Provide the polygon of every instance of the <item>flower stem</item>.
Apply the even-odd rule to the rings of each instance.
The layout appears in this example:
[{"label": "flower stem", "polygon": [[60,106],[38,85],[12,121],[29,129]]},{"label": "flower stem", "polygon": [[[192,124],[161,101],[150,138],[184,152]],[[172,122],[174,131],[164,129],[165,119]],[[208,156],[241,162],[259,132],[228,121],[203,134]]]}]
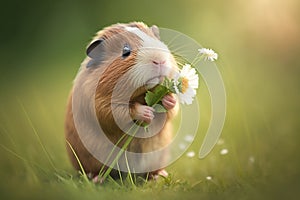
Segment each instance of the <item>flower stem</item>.
[{"label": "flower stem", "polygon": [[[134,127],[133,134],[130,134],[115,158],[114,159],[107,170],[104,172],[105,165],[104,167],[104,164],[100,170],[99,175],[99,176],[105,180],[108,176],[112,170],[113,168],[117,163],[119,159],[123,153],[127,148],[131,142],[138,131],[138,129],[142,126],[143,122],[139,120],[137,124],[133,124],[129,129],[118,141],[114,146],[114,147],[110,153],[109,154],[105,162],[106,163],[108,162],[111,157],[117,146],[125,137],[125,136],[129,134]],[[147,105],[152,107],[155,105],[159,103],[166,94],[170,93],[170,90],[167,86],[166,89],[162,94],[157,97],[152,105]],[[129,172],[130,174],[130,170],[129,168]]]},{"label": "flower stem", "polygon": [[194,66],[204,58],[204,57],[203,53],[201,56],[197,56],[201,53],[199,51],[198,53],[194,59],[191,64],[191,66]]},{"label": "flower stem", "polygon": [[[135,128],[133,134],[129,135],[129,136],[115,158],[109,167],[105,172],[103,176],[100,177],[103,178],[105,180],[108,176],[112,170],[113,169],[113,165],[114,167],[123,153],[125,151],[132,140],[137,132],[141,124],[140,122],[139,124],[135,124],[132,126],[131,127],[128,132],[133,128]],[[113,151],[110,154],[111,157]],[[119,142],[121,139],[117,142],[119,143]],[[116,148],[116,145],[115,146]]]},{"label": "flower stem", "polygon": [[193,65],[193,63],[197,61],[199,57],[198,57],[200,53],[199,50],[197,54],[191,63],[192,67]]},{"label": "flower stem", "polygon": [[[104,163],[108,163],[108,162],[116,148],[119,143],[124,139],[127,134],[123,134],[122,136],[117,142],[114,146],[113,148],[106,159]],[[100,170],[98,175],[101,177],[103,176],[104,171],[103,171],[105,167],[105,166],[104,164]],[[128,130],[130,131],[130,130],[132,127]]]}]

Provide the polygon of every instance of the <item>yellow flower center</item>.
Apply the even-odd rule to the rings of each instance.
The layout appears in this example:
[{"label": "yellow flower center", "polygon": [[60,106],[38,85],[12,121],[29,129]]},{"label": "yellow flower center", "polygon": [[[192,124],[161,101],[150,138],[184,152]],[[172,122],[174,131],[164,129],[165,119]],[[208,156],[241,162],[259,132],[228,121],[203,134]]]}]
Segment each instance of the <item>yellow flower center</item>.
[{"label": "yellow flower center", "polygon": [[183,77],[182,80],[182,93],[185,93],[188,88],[189,84],[189,80],[187,78]]}]

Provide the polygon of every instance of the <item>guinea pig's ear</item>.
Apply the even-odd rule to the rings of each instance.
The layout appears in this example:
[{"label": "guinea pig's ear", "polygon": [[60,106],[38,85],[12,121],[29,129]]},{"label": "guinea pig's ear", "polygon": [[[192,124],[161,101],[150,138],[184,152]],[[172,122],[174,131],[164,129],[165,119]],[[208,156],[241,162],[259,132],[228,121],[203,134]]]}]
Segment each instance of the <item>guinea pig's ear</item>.
[{"label": "guinea pig's ear", "polygon": [[98,39],[91,42],[91,43],[87,48],[86,53],[90,58],[95,59],[100,59],[101,57],[102,52],[103,54],[103,46],[102,44],[104,40],[102,39]]},{"label": "guinea pig's ear", "polygon": [[151,26],[151,29],[155,36],[156,37],[159,39],[160,39],[159,30],[159,29],[156,25],[152,25],[154,26]]}]

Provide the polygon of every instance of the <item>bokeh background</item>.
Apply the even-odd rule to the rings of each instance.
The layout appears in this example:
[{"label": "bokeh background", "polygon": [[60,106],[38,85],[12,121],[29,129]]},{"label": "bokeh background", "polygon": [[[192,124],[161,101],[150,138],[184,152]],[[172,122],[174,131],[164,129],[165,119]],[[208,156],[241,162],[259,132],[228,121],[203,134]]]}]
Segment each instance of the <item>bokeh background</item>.
[{"label": "bokeh background", "polygon": [[[299,156],[300,126],[299,121],[300,83],[299,79],[300,67],[300,0],[260,0],[244,1],[240,0],[222,1],[187,0],[143,1],[134,0],[120,1],[98,1],[94,0],[80,1],[63,0],[43,1],[12,1],[1,1],[0,16],[1,25],[0,38],[0,171],[0,199],[17,198],[81,199],[110,198],[162,198],[169,197],[178,198],[221,197],[227,199],[247,199],[260,198],[265,199],[288,198],[295,199],[299,197],[300,175]],[[159,188],[154,186],[138,190],[87,190],[76,183],[76,173],[71,167],[66,154],[63,127],[63,122],[66,102],[73,79],[85,55],[85,49],[95,32],[115,22],[143,21],[149,25],[155,24],[161,27],[173,29],[186,34],[206,47],[212,48],[220,54],[217,64],[223,77],[227,93],[227,116],[221,140],[208,157],[201,160],[184,156],[168,168],[179,184],[175,183]],[[203,110],[198,136],[189,150],[198,152],[210,117],[209,100],[204,82],[197,97]],[[66,174],[70,181],[62,181],[59,177]],[[226,156],[219,153],[222,149],[228,149]],[[209,175],[212,179],[206,180]]]}]

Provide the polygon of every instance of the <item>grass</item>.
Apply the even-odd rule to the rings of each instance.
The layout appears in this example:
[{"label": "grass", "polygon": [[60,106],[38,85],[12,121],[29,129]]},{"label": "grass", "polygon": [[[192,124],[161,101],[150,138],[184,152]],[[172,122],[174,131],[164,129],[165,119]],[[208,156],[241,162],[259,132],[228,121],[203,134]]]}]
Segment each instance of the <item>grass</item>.
[{"label": "grass", "polygon": [[[150,4],[139,1],[128,1],[124,2],[102,1],[90,3],[76,1],[68,2],[27,2],[23,5],[14,1],[7,1],[3,10],[0,53],[1,57],[0,80],[0,199],[146,199],[300,199],[300,161],[298,157],[300,136],[299,115],[300,111],[299,56],[300,52],[299,39],[299,4],[297,0],[279,1],[224,2],[204,1],[181,1],[154,1]],[[223,144],[219,143],[205,159],[191,158],[184,155],[166,169],[171,177],[132,185],[135,177],[126,177],[123,182],[109,179],[101,186],[88,181],[84,174],[80,174],[73,169],[67,157],[63,128],[65,106],[73,79],[84,56],[84,49],[97,30],[114,22],[144,21],[150,25],[155,24],[159,26],[174,29],[187,34],[206,47],[213,48],[219,53],[218,65],[224,80],[227,93],[227,116],[222,134]],[[200,84],[199,99],[201,118],[197,137],[188,150],[198,152],[204,137],[210,117],[210,101],[203,82]],[[219,154],[222,149],[228,149],[228,154],[224,155]]]},{"label": "grass", "polygon": [[[0,85],[0,199],[105,199],[229,199],[298,199],[299,193],[300,163],[297,154],[299,150],[300,133],[299,116],[299,71],[296,67],[292,68],[287,68],[283,59],[263,54],[260,46],[255,43],[246,50],[243,42],[235,42],[241,45],[234,48],[229,48],[230,44],[221,38],[219,42],[224,46],[224,52],[220,52],[220,57],[218,65],[224,79],[227,93],[227,115],[225,124],[222,134],[223,143],[219,143],[205,159],[200,160],[196,157],[190,158],[184,155],[166,169],[171,174],[167,179],[161,178],[156,181],[147,181],[139,180],[137,185],[132,185],[136,177],[127,176],[123,181],[114,181],[109,179],[102,185],[96,185],[86,179],[86,175],[80,174],[73,169],[67,157],[66,146],[63,129],[64,115],[67,97],[80,59],[71,57],[62,59],[72,62],[53,61],[45,64],[44,57],[32,63],[27,61],[17,75],[13,69],[9,76],[1,76]],[[201,115],[197,137],[187,151],[194,151],[197,155],[207,129],[210,116],[210,100],[203,81],[201,82],[198,97]],[[298,60],[291,57],[289,66],[299,66]],[[219,154],[222,149],[228,149],[228,154],[224,155]],[[44,68],[30,67],[37,66],[36,62]],[[175,120],[175,127],[179,123]],[[66,66],[75,66],[67,69]],[[259,49],[257,54],[255,48]],[[31,68],[26,72],[27,67]],[[211,180],[206,179],[210,176]]]},{"label": "grass", "polygon": [[[44,92],[46,88],[27,89],[28,93],[23,96],[16,98],[6,94],[6,104],[1,106],[1,122],[0,126],[1,140],[0,154],[1,168],[0,195],[2,199],[11,198],[38,199],[42,196],[46,199],[93,199],[97,198],[104,199],[114,199],[118,198],[127,199],[163,199],[167,198],[178,199],[193,199],[198,198],[212,199],[216,198],[229,199],[246,199],[279,197],[278,195],[288,195],[295,197],[289,191],[295,192],[296,180],[298,173],[297,163],[289,160],[295,147],[291,139],[274,137],[281,132],[274,130],[267,119],[257,120],[250,114],[235,115],[239,108],[232,107],[233,111],[228,113],[227,120],[222,137],[223,143],[219,143],[214,149],[209,156],[202,160],[195,157],[191,158],[184,156],[179,159],[167,169],[170,174],[168,178],[160,178],[156,181],[148,181],[140,180],[138,185],[133,184],[136,177],[129,176],[122,181],[116,181],[109,179],[102,185],[95,184],[87,180],[86,174],[80,174],[72,169],[66,154],[63,130],[63,123],[64,103],[56,104],[58,99],[63,100],[67,98],[67,92],[57,93],[56,89],[59,85],[53,85]],[[199,124],[204,130],[200,130],[196,139],[189,149],[198,152],[205,129],[205,125]],[[277,145],[285,146],[278,154],[274,153],[273,148]],[[203,120],[209,119],[209,111],[204,109]],[[220,151],[225,148],[229,150],[228,154],[221,156]],[[293,130],[287,133],[293,137]],[[207,176],[212,176],[211,180],[207,180]],[[274,187],[279,189],[274,192]],[[204,104],[208,103],[204,99]],[[241,120],[240,116],[245,116]]]}]

